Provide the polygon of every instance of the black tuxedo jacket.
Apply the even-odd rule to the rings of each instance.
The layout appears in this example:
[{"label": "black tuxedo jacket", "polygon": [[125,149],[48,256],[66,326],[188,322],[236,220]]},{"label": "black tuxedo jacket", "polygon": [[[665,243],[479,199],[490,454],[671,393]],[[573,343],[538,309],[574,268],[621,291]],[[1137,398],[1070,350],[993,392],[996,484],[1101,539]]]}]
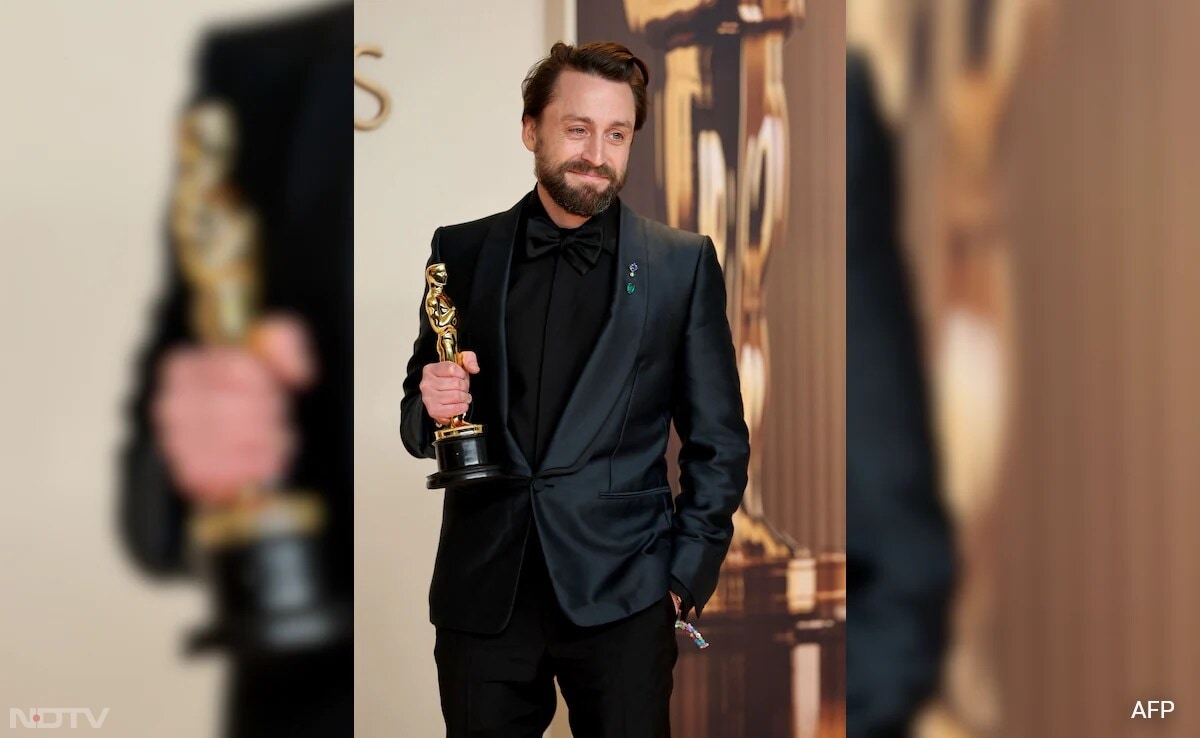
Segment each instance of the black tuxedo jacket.
[{"label": "black tuxedo jacket", "polygon": [[[749,448],[721,269],[711,240],[642,218],[623,204],[611,309],[548,446],[540,469],[531,469],[510,432],[505,324],[509,269],[521,212],[520,202],[507,212],[435,231],[429,263],[445,262],[449,273],[447,293],[458,308],[460,347],[477,352],[481,371],[471,378],[471,421],[487,425],[491,460],[505,467],[506,481],[445,491],[442,527],[430,594],[431,622],[440,627],[479,633],[499,633],[509,619],[530,525],[535,525],[558,600],[571,621],[584,627],[616,621],[664,598],[672,575],[690,591],[699,613],[714,590],[732,534],[731,520],[746,486]],[[433,457],[434,425],[423,407],[419,385],[424,365],[437,362],[436,338],[421,306],[419,331],[404,385],[400,430],[406,448],[418,457]],[[680,493],[673,503],[665,454],[672,420],[682,440]],[[571,335],[547,336],[547,352],[558,342],[577,340]],[[627,276],[630,263],[638,264],[635,278]]]}]

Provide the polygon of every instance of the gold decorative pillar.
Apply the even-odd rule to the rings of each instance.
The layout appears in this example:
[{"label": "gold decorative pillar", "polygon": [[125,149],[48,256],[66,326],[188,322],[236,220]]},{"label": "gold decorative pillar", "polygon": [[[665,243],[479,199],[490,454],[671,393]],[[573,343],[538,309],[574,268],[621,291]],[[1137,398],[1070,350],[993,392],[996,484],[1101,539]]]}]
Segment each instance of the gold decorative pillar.
[{"label": "gold decorative pillar", "polygon": [[711,236],[723,267],[729,300],[728,307],[751,443],[749,481],[745,498],[734,519],[735,535],[718,586],[704,613],[700,626],[714,647],[701,654],[682,649],[672,722],[683,736],[719,738],[828,735],[841,734],[844,689],[842,637],[845,608],[844,554],[816,556],[771,525],[763,497],[764,417],[772,401],[766,279],[771,253],[801,244],[787,244],[791,165],[787,101],[784,79],[784,48],[792,31],[805,19],[805,7],[799,0],[624,0],[630,29],[664,52],[663,88],[653,96],[657,183],[664,194],[667,223]]}]

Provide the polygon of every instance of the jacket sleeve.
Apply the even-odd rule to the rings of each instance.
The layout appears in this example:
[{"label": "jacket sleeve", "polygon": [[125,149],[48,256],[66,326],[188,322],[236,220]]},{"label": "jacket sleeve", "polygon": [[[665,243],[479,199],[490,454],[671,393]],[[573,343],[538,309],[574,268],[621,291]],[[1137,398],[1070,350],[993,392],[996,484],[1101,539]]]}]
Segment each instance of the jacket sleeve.
[{"label": "jacket sleeve", "polygon": [[677,361],[673,402],[674,423],[682,443],[679,455],[681,492],[676,500],[671,576],[685,587],[699,616],[715,589],[720,567],[729,547],[733,531],[732,516],[740,504],[746,487],[749,458],[749,435],[744,419],[740,385],[731,333],[726,312],[726,295],[723,276],[712,241],[706,237],[697,263],[690,306]]},{"label": "jacket sleeve", "polygon": [[151,404],[156,390],[159,362],[169,349],[188,340],[186,317],[187,293],[171,258],[169,262],[168,286],[152,313],[152,333],[134,363],[134,389],[125,408],[125,438],[118,457],[119,496],[117,513],[119,536],[125,550],[144,573],[158,577],[176,576],[186,573],[184,557],[184,525],[187,505],[172,480],[153,436],[151,421]]},{"label": "jacket sleeve", "polygon": [[[403,398],[401,402],[400,434],[405,447],[409,453],[418,458],[435,458],[433,446],[435,425],[426,411],[421,398],[420,384],[424,365],[438,362],[437,335],[430,324],[424,308],[424,292],[422,288],[418,319],[419,328],[412,355],[408,362],[406,378],[403,384]],[[431,254],[426,263],[427,267],[441,260],[439,244],[441,229],[435,231],[431,246]]]}]

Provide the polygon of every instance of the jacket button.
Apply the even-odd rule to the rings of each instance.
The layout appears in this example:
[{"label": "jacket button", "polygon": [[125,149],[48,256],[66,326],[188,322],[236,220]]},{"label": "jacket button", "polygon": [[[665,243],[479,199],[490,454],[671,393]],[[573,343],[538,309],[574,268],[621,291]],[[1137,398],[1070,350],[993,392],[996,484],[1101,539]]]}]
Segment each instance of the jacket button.
[{"label": "jacket button", "polygon": [[533,491],[538,492],[542,491],[545,487],[545,481],[542,479],[534,479],[531,484]]}]

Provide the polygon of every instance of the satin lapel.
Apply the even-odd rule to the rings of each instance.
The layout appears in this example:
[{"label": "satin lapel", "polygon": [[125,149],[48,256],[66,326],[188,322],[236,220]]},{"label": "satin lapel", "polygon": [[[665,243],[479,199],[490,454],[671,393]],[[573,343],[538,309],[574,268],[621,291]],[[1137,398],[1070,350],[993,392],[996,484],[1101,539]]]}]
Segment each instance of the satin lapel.
[{"label": "satin lapel", "polygon": [[480,358],[481,371],[471,382],[484,381],[487,389],[495,399],[499,417],[485,429],[489,435],[501,434],[507,458],[512,462],[511,473],[523,476],[531,476],[530,467],[509,429],[509,385],[506,328],[505,316],[512,251],[523,200],[496,219],[481,248],[475,268],[469,315],[473,325],[468,328],[474,347]]},{"label": "satin lapel", "polygon": [[[591,444],[610,413],[614,412],[633,371],[647,314],[648,295],[652,282],[653,265],[649,261],[644,220],[622,202],[616,267],[608,318],[571,394],[553,437],[547,448],[543,469],[548,473],[561,473],[575,466]],[[629,278],[629,266],[633,263],[639,264],[635,277]],[[627,286],[634,283],[635,291],[629,292]]]}]

